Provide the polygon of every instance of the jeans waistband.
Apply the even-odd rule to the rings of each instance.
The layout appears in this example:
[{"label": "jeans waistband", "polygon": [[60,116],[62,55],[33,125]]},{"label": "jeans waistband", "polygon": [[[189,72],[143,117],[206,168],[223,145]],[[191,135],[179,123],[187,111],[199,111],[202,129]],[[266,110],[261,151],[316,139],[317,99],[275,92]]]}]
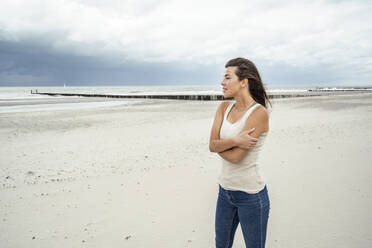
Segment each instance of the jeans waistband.
[{"label": "jeans waistband", "polygon": [[219,188],[223,191],[231,193],[238,191],[239,192],[243,192],[247,194],[261,194],[266,193],[268,192],[266,184],[263,189],[256,193],[249,193],[244,191],[236,190],[232,190],[224,189],[219,183]]}]

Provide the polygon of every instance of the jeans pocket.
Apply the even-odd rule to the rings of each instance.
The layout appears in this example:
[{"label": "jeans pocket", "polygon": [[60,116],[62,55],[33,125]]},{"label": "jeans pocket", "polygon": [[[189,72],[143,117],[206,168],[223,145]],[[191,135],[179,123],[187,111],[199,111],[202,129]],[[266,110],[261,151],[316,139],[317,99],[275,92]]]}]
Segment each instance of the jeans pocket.
[{"label": "jeans pocket", "polygon": [[248,192],[239,191],[235,191],[233,195],[236,202],[239,205],[246,208],[259,208],[261,205],[261,201],[259,196],[258,193],[254,194],[246,193]]}]

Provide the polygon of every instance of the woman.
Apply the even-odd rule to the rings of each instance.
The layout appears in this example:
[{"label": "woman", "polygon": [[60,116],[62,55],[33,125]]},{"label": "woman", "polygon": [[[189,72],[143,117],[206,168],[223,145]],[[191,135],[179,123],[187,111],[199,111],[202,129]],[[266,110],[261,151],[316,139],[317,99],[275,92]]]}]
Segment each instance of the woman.
[{"label": "woman", "polygon": [[215,219],[215,239],[216,247],[232,247],[236,229],[240,221],[246,247],[253,248],[265,248],[266,233],[270,207],[270,203],[267,188],[256,161],[259,153],[269,129],[269,115],[266,109],[267,103],[271,104],[267,96],[257,68],[250,60],[243,58],[236,58],[231,60],[225,65],[226,71],[222,82],[224,98],[234,97],[234,101],[223,101],[218,107],[211,132],[209,146],[211,152],[217,152],[222,159],[222,168],[218,177],[219,189]]}]

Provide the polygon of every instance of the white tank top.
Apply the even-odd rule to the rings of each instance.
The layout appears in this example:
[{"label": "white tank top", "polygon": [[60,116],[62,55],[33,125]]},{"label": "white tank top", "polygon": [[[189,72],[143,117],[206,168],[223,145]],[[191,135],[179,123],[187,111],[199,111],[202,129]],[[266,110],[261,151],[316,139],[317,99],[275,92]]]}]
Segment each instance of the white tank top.
[{"label": "white tank top", "polygon": [[[224,189],[231,190],[237,190],[249,193],[257,193],[265,187],[265,179],[257,162],[258,156],[268,132],[265,132],[259,136],[257,143],[253,148],[249,149],[244,158],[238,163],[232,163],[222,158],[222,167],[218,178],[218,182]],[[234,123],[233,124],[227,121],[227,116],[236,101],[232,101],[227,108],[225,112],[224,117],[220,131],[220,139],[226,139],[235,137],[240,133],[244,126],[249,115],[259,106],[263,107],[260,103],[256,103],[248,109],[241,119]]]}]

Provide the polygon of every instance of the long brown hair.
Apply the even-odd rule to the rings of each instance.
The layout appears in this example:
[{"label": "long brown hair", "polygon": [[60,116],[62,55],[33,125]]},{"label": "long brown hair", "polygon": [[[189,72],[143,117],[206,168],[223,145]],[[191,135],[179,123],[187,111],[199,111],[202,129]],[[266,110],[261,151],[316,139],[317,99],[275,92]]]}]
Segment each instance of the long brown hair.
[{"label": "long brown hair", "polygon": [[237,68],[235,73],[238,77],[240,81],[247,78],[249,82],[249,91],[251,95],[254,100],[262,105],[267,108],[267,103],[270,103],[270,106],[272,106],[266,93],[266,91],[261,79],[260,75],[254,63],[250,60],[243,58],[240,57],[229,60],[225,66],[225,68],[232,66],[236,66]]}]

